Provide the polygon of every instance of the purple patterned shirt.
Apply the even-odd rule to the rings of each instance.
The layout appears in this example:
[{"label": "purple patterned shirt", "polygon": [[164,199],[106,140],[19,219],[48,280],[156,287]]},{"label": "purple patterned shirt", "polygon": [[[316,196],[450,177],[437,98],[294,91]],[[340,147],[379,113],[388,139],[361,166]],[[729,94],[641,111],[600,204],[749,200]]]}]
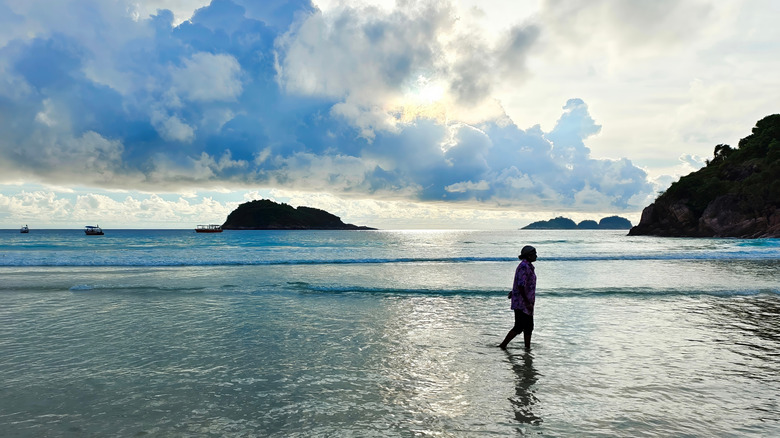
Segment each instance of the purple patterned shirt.
[{"label": "purple patterned shirt", "polygon": [[516,269],[511,297],[511,309],[515,309],[520,310],[524,313],[532,316],[534,311],[536,283],[536,277],[534,267],[531,262],[523,259]]}]

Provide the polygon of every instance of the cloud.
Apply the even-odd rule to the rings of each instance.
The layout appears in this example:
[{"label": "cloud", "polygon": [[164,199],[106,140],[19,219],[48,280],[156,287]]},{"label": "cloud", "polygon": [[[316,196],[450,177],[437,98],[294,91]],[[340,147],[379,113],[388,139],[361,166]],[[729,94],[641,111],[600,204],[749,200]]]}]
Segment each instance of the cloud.
[{"label": "cloud", "polygon": [[174,68],[172,75],[174,88],[186,98],[192,101],[206,102],[211,101],[233,101],[242,93],[242,83],[240,79],[241,67],[233,56],[226,54],[213,54],[200,52],[192,55],[189,59],[184,59],[184,68]]},{"label": "cloud", "polygon": [[56,194],[52,192],[22,192],[15,196],[7,196],[0,194],[0,216],[5,217],[9,217],[23,221],[29,221],[35,218],[45,217],[52,221],[57,221],[65,219],[69,217],[69,203],[67,200],[58,198]]},{"label": "cloud", "polygon": [[153,111],[149,120],[163,140],[170,142],[178,142],[191,143],[195,138],[195,133],[193,128],[184,122],[176,115],[168,115],[160,111]]},{"label": "cloud", "polygon": [[444,189],[448,192],[460,193],[468,191],[484,191],[490,188],[489,182],[482,180],[478,182],[467,181],[453,184],[445,187]]},{"label": "cloud", "polygon": [[584,143],[585,139],[600,132],[601,126],[596,124],[589,114],[587,105],[580,99],[569,99],[563,109],[565,110],[552,132],[545,136],[552,142],[554,150],[553,151],[554,156],[572,165],[579,160],[586,159],[590,152]]},{"label": "cloud", "polygon": [[106,226],[122,226],[181,228],[186,228],[201,223],[222,223],[227,216],[238,204],[237,202],[219,202],[210,197],[189,200],[182,197],[168,200],[156,195],[110,196],[106,194],[86,193],[64,196],[51,191],[24,192],[10,196],[0,194],[0,217],[9,223],[17,222],[21,224],[26,223],[35,228],[56,228],[81,223],[93,223],[98,222]]},{"label": "cloud", "polygon": [[441,67],[436,56],[441,53],[441,44],[437,39],[438,34],[445,31],[454,19],[451,7],[448,3],[423,2],[405,12],[387,12],[375,6],[345,6],[326,14],[320,12],[311,15],[297,25],[280,43],[284,51],[280,60],[281,79],[287,91],[313,95],[341,98],[371,89],[377,97],[364,96],[381,101],[397,93],[407,80],[425,72],[435,72]]},{"label": "cloud", "polygon": [[548,37],[565,44],[567,55],[592,45],[614,56],[641,57],[669,50],[670,46],[681,45],[690,40],[698,32],[708,32],[715,8],[707,2],[692,0],[661,0],[650,2],[637,2],[630,0],[545,0],[541,2],[540,14],[547,25]]},{"label": "cloud", "polygon": [[[327,192],[350,198],[373,197],[379,199],[572,209],[635,209],[653,191],[645,172],[627,159],[596,159],[586,144],[602,132],[584,99],[568,98],[554,127],[545,131],[539,125],[523,129],[504,112],[498,95],[507,77],[519,83],[530,74],[530,61],[544,33],[540,24],[526,22],[513,25],[488,38],[481,29],[465,26],[456,3],[425,1],[389,9],[350,3],[320,11],[307,2],[271,2],[261,6],[249,1],[171,2],[160,0],[135,4],[128,1],[96,3],[94,10],[75,2],[55,6],[52,13],[10,2],[1,3],[35,30],[27,35],[14,28],[0,30],[0,130],[0,178],[55,184],[118,188],[151,192],[190,191],[221,187],[244,189],[266,187]],[[89,196],[73,202],[76,210],[103,207],[118,211],[131,207],[166,214],[151,198],[142,203]],[[151,7],[175,7],[177,11],[155,10]],[[70,5],[69,13],[55,16]],[[184,215],[185,204],[175,210]]]},{"label": "cloud", "polygon": [[696,170],[705,166],[706,164],[706,159],[701,157],[697,155],[688,154],[684,154],[679,157],[679,161],[691,167]]}]

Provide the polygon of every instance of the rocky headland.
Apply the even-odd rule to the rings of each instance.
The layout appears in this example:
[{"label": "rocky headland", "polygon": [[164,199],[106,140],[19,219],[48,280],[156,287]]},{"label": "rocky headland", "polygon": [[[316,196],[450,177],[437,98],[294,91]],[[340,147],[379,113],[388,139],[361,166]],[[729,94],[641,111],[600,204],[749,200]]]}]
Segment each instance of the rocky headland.
[{"label": "rocky headland", "polygon": [[536,221],[520,229],[544,230],[548,229],[553,230],[563,230],[567,229],[578,230],[609,229],[613,230],[618,229],[630,229],[632,224],[629,220],[618,216],[603,217],[598,223],[594,220],[582,220],[579,224],[568,218],[564,217],[558,217],[545,221]]},{"label": "rocky headland", "polygon": [[295,208],[287,204],[281,204],[268,200],[254,200],[241,205],[229,214],[222,228],[226,230],[375,230],[373,228],[344,223],[339,217],[323,210],[303,206]]},{"label": "rocky headland", "polygon": [[629,235],[644,235],[686,237],[726,237],[747,238],[780,237],[780,114],[768,116],[757,122],[750,135],[740,140],[737,149],[721,143],[715,147],[713,159],[707,161],[707,166],[682,178],[674,183],[651,204],[643,210],[640,223],[629,231]]}]

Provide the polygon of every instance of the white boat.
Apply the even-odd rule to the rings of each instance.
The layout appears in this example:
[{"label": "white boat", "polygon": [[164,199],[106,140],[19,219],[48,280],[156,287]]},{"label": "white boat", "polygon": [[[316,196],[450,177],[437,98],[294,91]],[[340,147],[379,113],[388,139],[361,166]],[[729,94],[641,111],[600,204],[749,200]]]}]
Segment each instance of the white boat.
[{"label": "white boat", "polygon": [[195,231],[198,233],[220,233],[223,231],[221,226],[219,225],[212,224],[208,225],[197,225]]},{"label": "white boat", "polygon": [[102,229],[98,226],[88,226],[90,225],[86,226],[84,230],[86,235],[104,235],[104,233]]},{"label": "white boat", "polygon": [[21,226],[20,233],[29,233],[29,229],[27,225]]}]

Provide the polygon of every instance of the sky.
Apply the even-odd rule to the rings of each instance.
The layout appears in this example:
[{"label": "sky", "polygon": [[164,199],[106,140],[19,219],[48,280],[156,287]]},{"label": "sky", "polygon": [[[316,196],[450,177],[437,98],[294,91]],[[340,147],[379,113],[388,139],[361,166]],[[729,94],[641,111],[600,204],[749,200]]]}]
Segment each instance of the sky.
[{"label": "sky", "polygon": [[197,224],[220,223],[242,202],[261,198],[324,209],[351,223],[386,229],[516,229],[534,221],[565,215],[577,221],[619,215],[637,223],[642,210],[676,179],[702,167],[717,143],[736,145],[762,117],[779,112],[780,89],[780,2],[769,0],[659,0],[651,2],[628,0],[396,0],[263,0],[0,0],[0,228],[69,228],[98,223],[105,228],[192,228]]}]

